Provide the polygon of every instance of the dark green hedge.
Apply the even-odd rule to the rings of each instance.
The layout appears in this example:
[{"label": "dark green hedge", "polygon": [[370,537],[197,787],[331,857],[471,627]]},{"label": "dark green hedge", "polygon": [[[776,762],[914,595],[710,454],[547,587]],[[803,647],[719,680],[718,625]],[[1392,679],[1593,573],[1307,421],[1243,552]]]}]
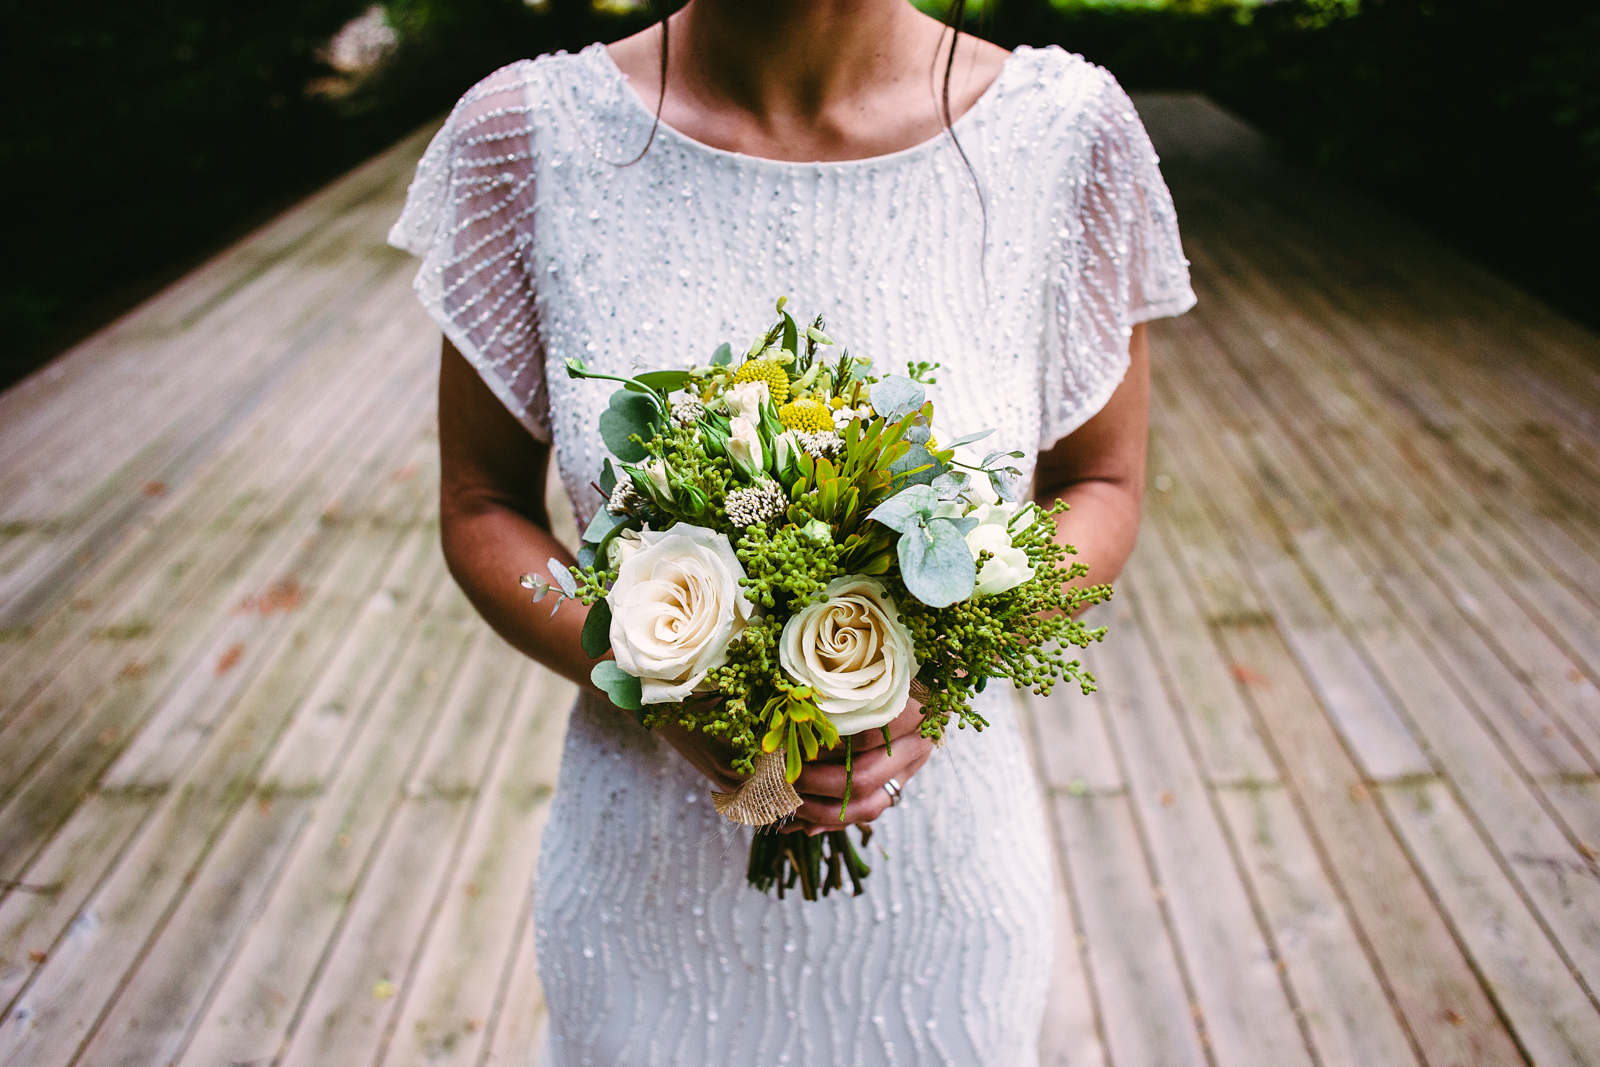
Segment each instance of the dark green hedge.
[{"label": "dark green hedge", "polygon": [[[320,44],[370,0],[95,0],[59,6],[0,0],[0,92],[0,172],[6,176],[8,253],[0,270],[0,385],[10,380],[149,285],[441,112],[472,82],[505,61],[629,33],[638,21],[595,15],[588,0],[551,0],[538,12],[518,0],[392,0],[387,5],[403,43],[379,77],[337,103],[303,90],[326,71],[315,57]],[[1600,327],[1591,249],[1600,243],[1600,5],[1583,0],[1366,0],[1355,18],[1313,19],[1317,0],[1285,0],[1258,8],[1248,20],[1199,0],[1162,10],[1083,8],[1061,11],[1043,0],[1001,0],[986,14],[985,33],[1004,44],[1056,42],[1107,66],[1130,88],[1197,88],[1272,133],[1292,157],[1367,190],[1576,316]]]}]

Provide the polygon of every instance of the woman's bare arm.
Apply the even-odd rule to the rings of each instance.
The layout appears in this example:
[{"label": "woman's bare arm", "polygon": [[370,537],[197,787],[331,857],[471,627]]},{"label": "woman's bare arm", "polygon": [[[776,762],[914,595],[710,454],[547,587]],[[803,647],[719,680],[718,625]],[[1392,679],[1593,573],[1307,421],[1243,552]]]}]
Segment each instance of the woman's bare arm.
[{"label": "woman's bare arm", "polygon": [[1058,540],[1077,547],[1077,559],[1089,565],[1089,575],[1075,584],[1093,585],[1114,581],[1133,550],[1141,514],[1147,447],[1150,387],[1147,328],[1141,323],[1134,328],[1129,347],[1131,362],[1123,381],[1102,410],[1048,452],[1039,455],[1036,476],[1036,500],[1047,506],[1056,499],[1066,500],[1072,510],[1057,518]]},{"label": "woman's bare arm", "polygon": [[576,602],[563,602],[552,619],[548,601],[536,606],[517,579],[530,570],[549,577],[549,558],[572,564],[573,556],[553,535],[544,501],[550,447],[534,438],[510,413],[461,354],[446,339],[442,350],[439,390],[439,424],[441,467],[441,540],[446,561],[455,580],[484,619],[510,644],[550,669],[594,691],[589,675],[592,664],[578,641],[588,609]]}]

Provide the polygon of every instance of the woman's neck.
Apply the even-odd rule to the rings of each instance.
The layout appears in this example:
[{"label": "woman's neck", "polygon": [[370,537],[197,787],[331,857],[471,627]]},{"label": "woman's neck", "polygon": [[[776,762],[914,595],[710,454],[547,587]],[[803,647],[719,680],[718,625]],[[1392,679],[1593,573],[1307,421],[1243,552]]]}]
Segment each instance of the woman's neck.
[{"label": "woman's neck", "polygon": [[[670,20],[669,60],[662,121],[690,137],[721,148],[769,158],[804,161],[861,158],[896,151],[936,136],[944,121],[940,100],[949,34],[941,24],[916,11],[906,0],[692,0]],[[950,92],[951,118],[964,113],[998,74],[1005,51],[965,36],[958,45]],[[656,27],[610,46],[612,55],[644,102],[653,109],[660,95],[660,28]]]}]

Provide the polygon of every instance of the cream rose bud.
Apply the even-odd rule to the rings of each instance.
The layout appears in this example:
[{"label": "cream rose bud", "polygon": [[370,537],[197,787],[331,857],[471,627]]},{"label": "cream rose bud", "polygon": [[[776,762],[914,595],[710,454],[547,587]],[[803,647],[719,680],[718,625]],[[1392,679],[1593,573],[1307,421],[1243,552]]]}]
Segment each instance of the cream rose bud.
[{"label": "cream rose bud", "polygon": [[642,547],[641,536],[637,530],[623,530],[607,545],[607,563],[608,569],[616,571]]},{"label": "cream rose bud", "polygon": [[762,405],[766,403],[770,395],[768,382],[756,380],[732,386],[724,394],[724,399],[733,414],[754,422],[759,422]]},{"label": "cream rose bud", "polygon": [[656,459],[647,463],[641,468],[661,498],[668,501],[673,500],[673,494],[667,474],[666,466],[664,460]]},{"label": "cream rose bud", "polygon": [[967,534],[966,540],[975,560],[985,549],[994,555],[984,564],[977,577],[974,593],[978,595],[992,595],[1012,589],[1030,580],[1035,574],[1023,549],[1014,548],[1005,522],[995,523],[982,523]]},{"label": "cream rose bud", "polygon": [[754,422],[741,415],[731,419],[728,446],[731,457],[755,471],[760,471],[764,465],[764,454],[760,436]]},{"label": "cream rose bud", "polygon": [[644,704],[685,700],[703,682],[708,671],[726,662],[728,644],[745,627],[754,609],[738,582],[746,575],[725,535],[700,527],[681,523],[665,531],[644,530],[639,536],[640,546],[622,561],[615,583],[606,598],[612,612],[610,636],[618,667],[641,680]]},{"label": "cream rose bud", "polygon": [[774,437],[772,444],[776,468],[780,474],[787,466],[791,457],[798,452],[800,447],[795,431],[787,430]]},{"label": "cream rose bud", "polygon": [[899,611],[882,583],[870,577],[847,576],[834,579],[826,589],[826,600],[809,605],[788,620],[779,641],[780,664],[793,678],[812,687],[817,705],[843,737],[882,727],[899,715],[907,703],[911,681],[917,669],[911,632],[899,620]]}]

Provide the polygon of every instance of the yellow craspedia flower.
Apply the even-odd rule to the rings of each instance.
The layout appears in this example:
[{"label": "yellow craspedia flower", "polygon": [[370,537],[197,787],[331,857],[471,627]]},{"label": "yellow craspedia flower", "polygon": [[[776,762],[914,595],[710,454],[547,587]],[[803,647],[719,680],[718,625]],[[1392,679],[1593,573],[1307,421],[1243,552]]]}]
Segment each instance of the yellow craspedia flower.
[{"label": "yellow craspedia flower", "polygon": [[783,405],[778,410],[780,422],[788,429],[804,432],[815,433],[834,430],[834,421],[828,407],[818,400],[807,398],[802,398]]},{"label": "yellow craspedia flower", "polygon": [[734,375],[734,384],[741,384],[753,381],[764,381],[768,384],[770,401],[776,406],[781,405],[788,399],[790,391],[790,381],[787,373],[781,364],[774,360],[766,359],[747,360]]}]

